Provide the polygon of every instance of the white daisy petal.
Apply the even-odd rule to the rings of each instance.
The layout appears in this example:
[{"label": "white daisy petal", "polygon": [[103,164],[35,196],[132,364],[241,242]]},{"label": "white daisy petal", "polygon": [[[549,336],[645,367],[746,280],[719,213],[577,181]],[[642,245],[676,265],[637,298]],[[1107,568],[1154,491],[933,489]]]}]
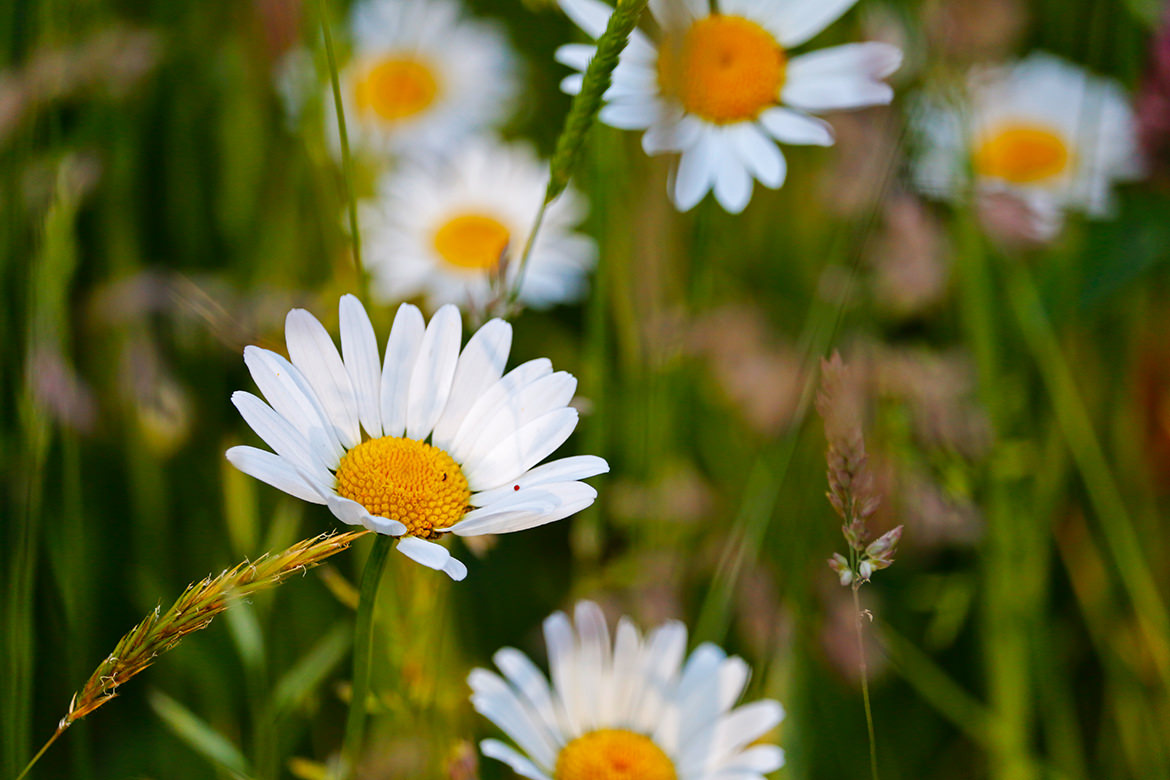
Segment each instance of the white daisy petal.
[{"label": "white daisy petal", "polygon": [[410,384],[425,331],[425,325],[420,311],[414,305],[402,304],[398,310],[388,339],[382,376],[381,393],[381,414],[384,432],[388,436],[402,436],[406,428],[408,395]]},{"label": "white daisy petal", "polygon": [[480,328],[471,338],[459,357],[451,385],[451,394],[432,435],[432,444],[448,451],[453,439],[471,407],[502,375],[511,346],[512,328],[508,323],[500,319],[493,319]]},{"label": "white daisy petal", "polygon": [[381,374],[377,342],[373,327],[360,301],[354,295],[343,295],[340,302],[340,330],[343,358],[356,394],[360,421],[370,436],[376,438],[382,435],[380,402]]},{"label": "white daisy petal", "polygon": [[256,396],[243,391],[236,391],[230,398],[252,430],[280,456],[295,466],[304,470],[317,482],[328,482],[328,471],[319,454],[312,449],[307,441],[292,425]]},{"label": "white daisy petal", "polygon": [[467,452],[485,426],[490,423],[497,411],[505,404],[511,396],[521,388],[541,377],[552,373],[552,366],[550,360],[539,358],[527,362],[515,368],[495,383],[475,401],[464,418],[448,451],[459,463],[465,463]]},{"label": "white daisy petal", "polygon": [[781,4],[775,4],[773,15],[766,26],[777,34],[779,43],[787,48],[794,48],[804,43],[823,30],[853,6],[857,0],[791,0]]},{"label": "white daisy petal", "polygon": [[584,71],[596,52],[596,46],[585,44],[568,44],[560,47],[555,51],[554,58],[557,62],[580,71]]},{"label": "white daisy petal", "polygon": [[716,175],[719,156],[713,139],[717,131],[705,128],[700,138],[691,146],[683,151],[674,178],[672,195],[676,208],[684,212],[689,210],[699,203],[712,186]]},{"label": "white daisy petal", "polygon": [[361,505],[356,502],[330,492],[323,495],[327,504],[336,518],[349,525],[366,525],[370,517],[369,512]]},{"label": "white daisy petal", "polygon": [[579,415],[575,408],[562,408],[548,413],[528,423],[493,447],[483,460],[473,464],[469,464],[465,474],[469,485],[473,491],[495,488],[517,477],[560,447],[576,427]]},{"label": "white daisy petal", "polygon": [[781,768],[785,762],[784,750],[774,745],[761,744],[749,747],[729,760],[719,768],[721,772],[753,772],[761,774],[766,774]]},{"label": "white daisy petal", "polygon": [[575,481],[609,472],[609,466],[605,460],[596,456],[584,455],[569,457],[549,462],[530,470],[518,479],[501,487],[473,494],[470,500],[471,505],[478,507],[486,506],[507,497],[518,490],[550,483]]},{"label": "white daisy petal", "polygon": [[443,546],[412,536],[404,536],[399,540],[397,547],[398,551],[415,561],[430,568],[443,571],[451,557],[450,552]]},{"label": "white daisy petal", "polygon": [[533,528],[559,520],[581,511],[591,505],[596,500],[597,492],[592,486],[579,482],[567,482],[540,486],[540,488],[516,493],[517,498],[523,496],[526,503],[498,507],[494,505],[475,510],[449,530],[457,535],[465,536],[509,533]]},{"label": "white daisy petal", "polygon": [[819,77],[797,80],[791,79],[786,83],[781,96],[783,102],[795,108],[810,111],[825,111],[849,109],[888,104],[893,98],[893,89],[888,84],[855,76],[836,76],[832,77]]},{"label": "white daisy petal", "polygon": [[566,15],[592,38],[597,39],[603,34],[614,9],[599,0],[559,0],[559,4]]},{"label": "white daisy petal", "polygon": [[550,776],[539,769],[528,759],[522,756],[512,748],[497,740],[491,739],[485,739],[480,742],[480,748],[485,756],[496,759],[505,763],[517,774],[531,780],[553,780]]},{"label": "white daisy petal", "polygon": [[294,309],[286,316],[286,341],[291,361],[304,375],[329,416],[339,441],[348,449],[361,441],[356,397],[345,367],[329,334],[313,315],[302,309]]},{"label": "white daisy petal", "polygon": [[[512,648],[502,648],[492,656],[496,665],[529,706],[548,724],[556,723],[557,718],[548,683],[544,676],[526,655]],[[549,734],[554,740],[561,735],[553,733]]]},{"label": "white daisy petal", "polygon": [[742,123],[728,130],[728,137],[738,158],[752,176],[767,187],[774,189],[779,187],[783,182],[786,171],[785,161],[779,149],[753,123]]},{"label": "white daisy petal", "polygon": [[835,139],[832,127],[825,121],[788,108],[774,107],[763,112],[759,118],[760,123],[771,136],[780,142],[801,145],[832,146]]},{"label": "white daisy petal", "polygon": [[477,711],[488,717],[541,765],[548,766],[555,764],[557,749],[546,727],[537,714],[527,707],[512,688],[499,676],[485,669],[475,669],[469,674],[468,683],[473,692],[472,701]]},{"label": "white daisy petal", "polygon": [[319,490],[313,487],[302,478],[296,469],[283,458],[271,452],[248,446],[235,446],[227,450],[226,457],[239,470],[293,496],[312,503],[321,504],[326,503]]},{"label": "white daisy petal", "polygon": [[583,86],[583,80],[584,76],[580,72],[564,77],[559,84],[559,89],[566,94],[571,95],[577,95],[581,90]]},{"label": "white daisy petal", "polygon": [[338,440],[332,424],[309,384],[300,371],[283,357],[273,352],[249,345],[244,351],[244,360],[255,383],[274,410],[288,421],[305,436],[312,448],[322,454],[322,459],[327,467],[334,468],[345,451]]},{"label": "white daisy petal", "polygon": [[567,405],[574,395],[577,384],[576,379],[566,372],[556,372],[538,379],[519,390],[497,409],[492,418],[472,441],[467,449],[464,463],[469,467],[485,458],[501,440],[512,435],[525,425],[549,412]]},{"label": "white daisy petal", "polygon": [[888,77],[900,67],[903,57],[901,50],[895,46],[879,42],[864,42],[835,46],[815,51],[792,58],[786,65],[786,78],[790,81],[802,81],[808,79],[854,78],[876,80]]},{"label": "white daisy petal", "polygon": [[[737,214],[742,212],[750,200],[752,189],[752,179],[744,163],[728,149],[723,149],[720,154],[714,186],[714,193],[717,200],[729,213]],[[725,135],[724,143],[728,142]]]},{"label": "white daisy petal", "polygon": [[412,373],[407,406],[407,438],[423,440],[431,433],[450,395],[452,381],[458,358],[462,322],[458,309],[453,305],[449,304],[442,307],[432,318],[423,337],[415,367]]},{"label": "white daisy petal", "polygon": [[598,116],[600,121],[612,127],[623,129],[644,129],[649,127],[657,121],[659,113],[654,105],[638,102],[612,102],[602,108]]}]

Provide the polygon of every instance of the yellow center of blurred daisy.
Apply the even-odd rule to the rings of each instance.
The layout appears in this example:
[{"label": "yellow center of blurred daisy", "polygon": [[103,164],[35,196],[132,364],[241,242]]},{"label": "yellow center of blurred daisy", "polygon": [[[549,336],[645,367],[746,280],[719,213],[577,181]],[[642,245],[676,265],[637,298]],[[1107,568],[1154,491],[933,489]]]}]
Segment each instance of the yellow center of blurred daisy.
[{"label": "yellow center of blurred daisy", "polygon": [[1001,179],[1016,184],[1032,184],[1052,178],[1066,171],[1070,164],[1072,156],[1069,148],[1061,136],[1044,126],[1022,123],[1013,123],[1004,125],[987,134],[977,143],[973,157],[973,166],[977,174]]},{"label": "yellow center of blurred daisy", "polygon": [[408,534],[424,538],[434,538],[437,530],[449,527],[461,519],[467,510],[470,493],[467,480],[458,464],[443,450],[423,442],[407,438],[387,436],[363,442],[346,453],[336,470],[337,490],[339,495],[357,502],[373,515],[400,521],[406,526]]},{"label": "yellow center of blurred daisy", "polygon": [[562,749],[557,759],[554,774],[555,780],[678,780],[674,765],[664,752],[648,737],[625,730],[607,729],[585,734],[573,740]]},{"label": "yellow center of blurred daisy", "polygon": [[667,36],[660,48],[657,66],[659,84],[664,94],[677,98],[687,111],[717,125],[753,119],[769,106],[775,104],[785,78],[786,58],[783,50],[772,36],[758,24],[740,16],[714,14],[694,22],[683,36]]},{"label": "yellow center of blurred daisy", "polygon": [[356,81],[354,87],[356,107],[360,113],[372,113],[385,121],[395,121],[419,114],[432,105],[439,93],[439,83],[432,69],[427,63],[409,56],[392,56],[381,60],[369,67]]},{"label": "yellow center of blurred daisy", "polygon": [[510,240],[509,229],[498,220],[487,215],[471,213],[457,216],[443,223],[436,232],[433,239],[435,249],[446,262],[461,269],[480,271],[495,270]]}]

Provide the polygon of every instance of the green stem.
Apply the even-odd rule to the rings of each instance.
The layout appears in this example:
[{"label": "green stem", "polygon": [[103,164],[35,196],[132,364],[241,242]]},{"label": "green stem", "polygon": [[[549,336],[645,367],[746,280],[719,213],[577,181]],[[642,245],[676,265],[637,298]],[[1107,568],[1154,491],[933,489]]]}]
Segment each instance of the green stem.
[{"label": "green stem", "polygon": [[58,738],[64,731],[66,727],[59,726],[57,730],[53,734],[33,757],[25,767],[21,773],[14,780],[22,780],[28,773],[38,762],[48,749]]},{"label": "green stem", "polygon": [[860,581],[855,580],[851,586],[855,615],[856,632],[859,656],[859,667],[862,693],[867,725],[870,763],[872,780],[879,780],[877,764],[875,732],[868,686],[868,673],[862,626],[862,621],[865,614],[861,609],[858,592],[860,585]]},{"label": "green stem", "polygon": [[508,294],[507,301],[507,309],[511,308],[518,298],[527,266],[533,249],[536,237],[542,225],[545,214],[552,199],[546,198],[541,204],[535,217],[533,225],[526,240],[515,277]]},{"label": "green stem", "polygon": [[362,576],[355,628],[353,674],[351,696],[343,746],[341,776],[348,777],[356,766],[363,740],[369,684],[370,661],[372,653],[373,621],[377,592],[389,552],[393,546],[394,537],[376,533],[373,546],[366,561]]},{"label": "green stem", "polygon": [[352,163],[338,71],[333,41],[326,6],[326,0],[319,0],[321,23],[334,100],[334,104],[338,125],[342,158],[343,176],[346,193],[355,267],[359,278],[359,286],[364,286],[364,278],[360,236],[358,224],[355,191],[353,184]]},{"label": "green stem", "polygon": [[1050,396],[1058,424],[1084,482],[1101,530],[1123,585],[1134,607],[1138,623],[1147,639],[1148,647],[1166,687],[1170,690],[1170,652],[1166,639],[1170,634],[1170,617],[1142,548],[1142,543],[1098,439],[1086,406],[1078,391],[1073,374],[1029,272],[1024,266],[1017,266],[1009,279],[1009,298],[1022,333]]}]

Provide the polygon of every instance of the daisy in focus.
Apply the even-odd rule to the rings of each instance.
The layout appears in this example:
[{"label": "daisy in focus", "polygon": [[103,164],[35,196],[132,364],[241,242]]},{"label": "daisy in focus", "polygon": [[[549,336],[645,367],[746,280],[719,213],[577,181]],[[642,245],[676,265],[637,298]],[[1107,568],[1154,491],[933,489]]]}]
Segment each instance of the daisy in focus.
[{"label": "daisy in focus", "polygon": [[[384,154],[440,151],[499,121],[509,111],[517,89],[514,57],[502,32],[491,24],[468,19],[456,0],[364,0],[355,6],[351,14],[352,60],[340,75],[343,103],[351,140],[357,147]],[[332,136],[337,137],[335,112],[327,110]],[[326,106],[333,106],[332,93],[326,94]]]},{"label": "daisy in focus", "polygon": [[914,121],[926,149],[916,162],[915,177],[923,192],[955,201],[966,198],[973,183],[975,194],[985,201],[1006,197],[1024,208],[1028,238],[1048,241],[1060,230],[1064,209],[1080,210],[1094,217],[1109,213],[1113,181],[1136,178],[1141,172],[1133,115],[1125,95],[1115,82],[1092,76],[1083,69],[1046,54],[1034,54],[1014,66],[973,70],[960,105],[946,107],[936,104],[924,104]]},{"label": "daisy in focus", "polygon": [[[657,44],[635,29],[615,71],[599,120],[620,129],[645,130],[641,143],[648,154],[675,152],[682,154],[668,188],[676,208],[687,212],[711,190],[726,211],[739,214],[750,200],[753,179],[770,188],[779,188],[786,177],[786,161],[776,143],[829,146],[835,141],[830,125],[810,114],[890,103],[893,89],[881,81],[899,68],[902,53],[894,46],[874,42],[842,45],[791,57],[790,50],[807,42],[850,8],[857,0],[720,0],[718,13],[712,12],[707,0],[651,0],[650,9],[663,34]],[[598,0],[559,0],[563,9],[578,26],[595,39],[603,33],[612,9]],[[557,61],[583,72],[564,79],[561,87],[572,95],[580,91],[583,73],[596,47],[572,43],[557,50]]]},{"label": "daisy in focus", "polygon": [[[516,281],[522,253],[544,195],[548,176],[547,168],[526,144],[498,145],[482,140],[470,142],[433,165],[416,164],[402,171],[386,175],[380,186],[380,199],[362,209],[362,231],[374,294],[385,302],[423,296],[431,308],[453,302],[481,312],[488,308],[494,293],[493,280],[509,290]],[[574,231],[586,213],[584,199],[570,188],[548,207],[522,277],[518,300],[536,309],[580,298],[586,290],[586,272],[596,263],[596,248],[591,239]]]},{"label": "daisy in focus", "polygon": [[524,654],[510,647],[499,650],[493,659],[503,675],[477,668],[469,675],[473,706],[508,735],[519,749],[492,738],[481,742],[483,754],[506,763],[516,774],[535,780],[756,780],[784,765],[784,753],[778,746],[755,741],[776,726],[785,715],[778,701],[761,700],[732,709],[747,683],[750,669],[740,657],[729,657],[712,643],[698,646],[685,661],[687,630],[680,622],[668,622],[642,637],[633,623],[622,617],[612,644],[604,616],[596,604],[581,601],[575,608],[575,627],[564,613],[556,612],[543,622],[553,686]]},{"label": "daisy in focus", "polygon": [[461,580],[468,569],[434,540],[446,533],[469,536],[522,530],[562,519],[593,504],[597,490],[579,480],[608,471],[606,461],[594,456],[574,456],[536,465],[559,447],[575,429],[579,413],[568,405],[577,383],[567,372],[554,372],[548,359],[534,359],[503,374],[511,343],[511,325],[500,319],[491,320],[473,334],[461,352],[461,317],[455,306],[444,306],[426,324],[418,308],[404,303],[397,311],[382,362],[372,324],[358,298],[348,294],[340,300],[341,353],[321,323],[304,309],[290,310],[285,323],[289,358],[255,346],[245,348],[244,361],[264,398],[239,390],[231,398],[246,422],[273,451],[247,446],[231,447],[226,458],[240,470],[299,499],[326,505],[340,521],[401,538],[396,548],[411,559]]}]

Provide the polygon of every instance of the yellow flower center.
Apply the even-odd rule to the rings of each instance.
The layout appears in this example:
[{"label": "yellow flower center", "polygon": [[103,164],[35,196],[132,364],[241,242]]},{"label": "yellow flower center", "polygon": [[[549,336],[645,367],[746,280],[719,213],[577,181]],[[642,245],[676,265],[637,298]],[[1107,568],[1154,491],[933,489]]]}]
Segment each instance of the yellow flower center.
[{"label": "yellow flower center", "polygon": [[439,83],[433,70],[428,63],[411,56],[390,56],[376,62],[357,78],[354,85],[354,97],[357,110],[362,114],[372,113],[381,119],[392,122],[416,115],[424,111],[433,104],[439,92]]},{"label": "yellow flower center", "polygon": [[555,780],[678,780],[674,765],[662,750],[648,737],[625,730],[606,729],[587,733],[573,740],[562,749],[557,759],[554,775]]},{"label": "yellow flower center", "polygon": [[984,136],[976,145],[973,156],[973,165],[976,173],[983,176],[998,178],[1016,184],[1031,184],[1055,177],[1068,169],[1072,159],[1071,151],[1061,136],[1048,127],[1024,123],[1008,123]]},{"label": "yellow flower center", "polygon": [[785,78],[786,60],[784,51],[770,34],[758,24],[740,16],[714,14],[694,22],[684,35],[667,36],[660,47],[657,67],[659,84],[664,94],[677,98],[687,111],[717,125],[753,119],[769,106],[776,103]]},{"label": "yellow flower center", "polygon": [[433,240],[435,249],[446,262],[458,268],[479,271],[490,271],[496,269],[510,241],[509,229],[497,219],[483,214],[471,213],[457,216],[443,223],[436,232]]},{"label": "yellow flower center", "polygon": [[387,436],[365,441],[347,452],[341,461],[336,472],[338,494],[359,503],[374,515],[400,521],[407,526],[407,534],[431,539],[437,535],[436,530],[446,528],[460,520],[467,511],[470,494],[467,480],[458,464],[443,450],[423,442],[408,438]]}]

